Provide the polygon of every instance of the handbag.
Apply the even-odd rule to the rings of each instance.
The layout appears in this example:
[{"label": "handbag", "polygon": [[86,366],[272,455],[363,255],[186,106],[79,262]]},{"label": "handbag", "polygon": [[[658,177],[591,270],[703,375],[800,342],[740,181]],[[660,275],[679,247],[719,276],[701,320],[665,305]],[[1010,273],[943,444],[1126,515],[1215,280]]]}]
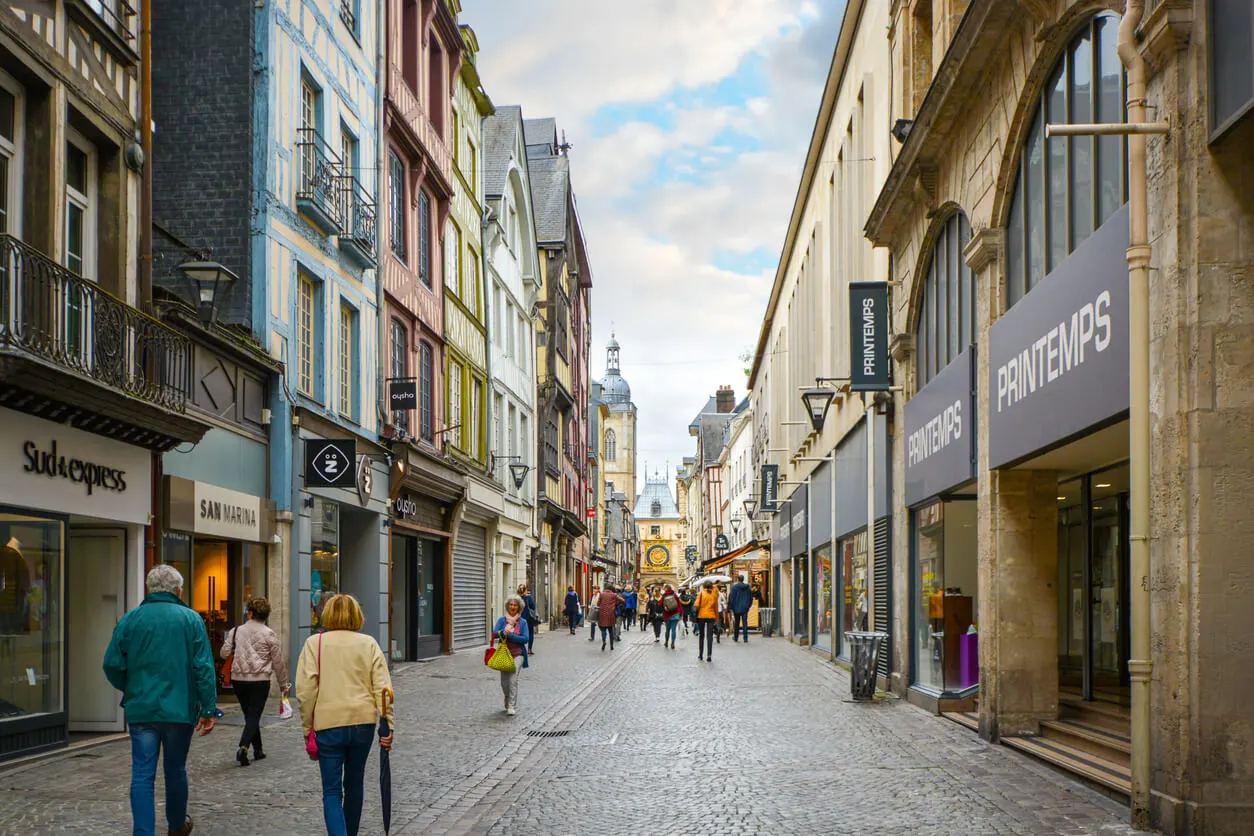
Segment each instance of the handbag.
[{"label": "handbag", "polygon": [[[308,734],[306,740],[306,751],[311,760],[317,761],[319,756],[316,732],[312,727],[314,718],[316,717],[316,699],[315,704],[311,712],[311,729]],[[317,657],[317,671],[320,685],[321,685],[320,674],[320,666],[322,639],[322,635],[320,632],[319,637]]]},{"label": "handbag", "polygon": [[[222,684],[224,688],[228,688],[232,687],[231,671],[233,664],[234,652],[225,658],[221,668],[222,676]],[[231,639],[234,650],[234,641],[236,632],[238,627],[232,629],[231,634]]]},{"label": "handbag", "polygon": [[488,667],[494,670],[504,673],[512,673],[516,671],[517,667],[514,658],[512,654],[507,646],[507,642],[503,641],[496,646],[496,649],[487,662]]},{"label": "handbag", "polygon": [[485,666],[490,664],[490,661],[496,650],[497,645],[495,635],[494,635],[488,648],[485,648],[484,655],[484,662]]}]

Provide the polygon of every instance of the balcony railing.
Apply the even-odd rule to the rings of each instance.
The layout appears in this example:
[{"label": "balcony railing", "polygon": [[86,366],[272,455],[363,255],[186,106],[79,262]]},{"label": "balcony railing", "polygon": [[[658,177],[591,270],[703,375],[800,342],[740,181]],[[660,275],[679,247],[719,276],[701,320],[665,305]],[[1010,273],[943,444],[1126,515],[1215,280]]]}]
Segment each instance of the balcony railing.
[{"label": "balcony railing", "polygon": [[30,355],[176,413],[184,413],[191,385],[191,343],[186,337],[81,278],[32,247],[7,234],[0,236],[0,353],[17,352]]},{"label": "balcony railing", "polygon": [[343,176],[343,165],[339,158],[320,134],[313,128],[300,128],[297,132],[296,147],[299,159],[300,173],[296,194],[298,208],[325,234],[332,234],[342,229],[342,220],[340,216],[340,181]]},{"label": "balcony railing", "polygon": [[340,237],[341,247],[351,247],[351,251],[363,262],[363,266],[374,266],[376,258],[376,206],[372,197],[368,194],[355,177],[343,175],[339,180],[339,205],[338,214],[342,225]]}]

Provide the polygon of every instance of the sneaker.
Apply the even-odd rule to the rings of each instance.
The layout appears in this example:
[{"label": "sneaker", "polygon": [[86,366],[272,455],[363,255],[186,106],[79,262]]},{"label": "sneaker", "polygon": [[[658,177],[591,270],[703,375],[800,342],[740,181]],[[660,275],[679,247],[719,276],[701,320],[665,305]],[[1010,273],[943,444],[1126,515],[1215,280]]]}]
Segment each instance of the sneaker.
[{"label": "sneaker", "polygon": [[516,716],[516,709],[511,706],[506,711],[507,716]]},{"label": "sneaker", "polygon": [[708,663],[712,663],[712,657],[711,657],[704,660]]}]

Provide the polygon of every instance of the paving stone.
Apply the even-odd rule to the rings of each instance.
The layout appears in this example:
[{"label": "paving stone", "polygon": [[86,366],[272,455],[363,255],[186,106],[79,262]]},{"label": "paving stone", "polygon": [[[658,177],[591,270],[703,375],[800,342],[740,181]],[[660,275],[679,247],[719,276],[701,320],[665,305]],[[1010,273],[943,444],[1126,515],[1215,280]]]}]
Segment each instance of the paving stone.
[{"label": "paving stone", "polygon": [[[593,821],[622,822],[622,832],[702,833],[1129,834],[1127,808],[1005,747],[987,745],[966,729],[894,699],[871,705],[851,703],[846,675],[808,651],[777,639],[716,646],[713,664],[697,662],[695,640],[683,638],[672,652],[633,630],[611,654],[582,636],[546,632],[538,641],[541,652],[522,676],[519,715],[503,714],[498,677],[485,669],[477,651],[396,668],[397,708],[392,834],[540,834],[571,832]],[[233,762],[239,727],[228,722],[194,743],[188,764],[196,834],[315,834],[323,832],[318,768],[305,757],[298,722],[271,720],[265,725],[267,760],[242,769]],[[129,744],[124,741],[0,772],[0,834],[129,833]],[[363,833],[381,833],[377,756],[369,764]],[[527,734],[566,731],[552,738]]]}]

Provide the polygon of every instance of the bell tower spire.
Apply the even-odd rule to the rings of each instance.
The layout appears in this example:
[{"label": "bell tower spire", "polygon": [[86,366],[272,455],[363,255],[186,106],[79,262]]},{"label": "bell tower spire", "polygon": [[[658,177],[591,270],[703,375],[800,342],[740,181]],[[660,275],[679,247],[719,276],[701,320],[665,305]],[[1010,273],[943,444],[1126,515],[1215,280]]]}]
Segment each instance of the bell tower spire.
[{"label": "bell tower spire", "polygon": [[607,372],[614,373],[620,373],[620,347],[613,332],[610,341],[607,347]]}]

